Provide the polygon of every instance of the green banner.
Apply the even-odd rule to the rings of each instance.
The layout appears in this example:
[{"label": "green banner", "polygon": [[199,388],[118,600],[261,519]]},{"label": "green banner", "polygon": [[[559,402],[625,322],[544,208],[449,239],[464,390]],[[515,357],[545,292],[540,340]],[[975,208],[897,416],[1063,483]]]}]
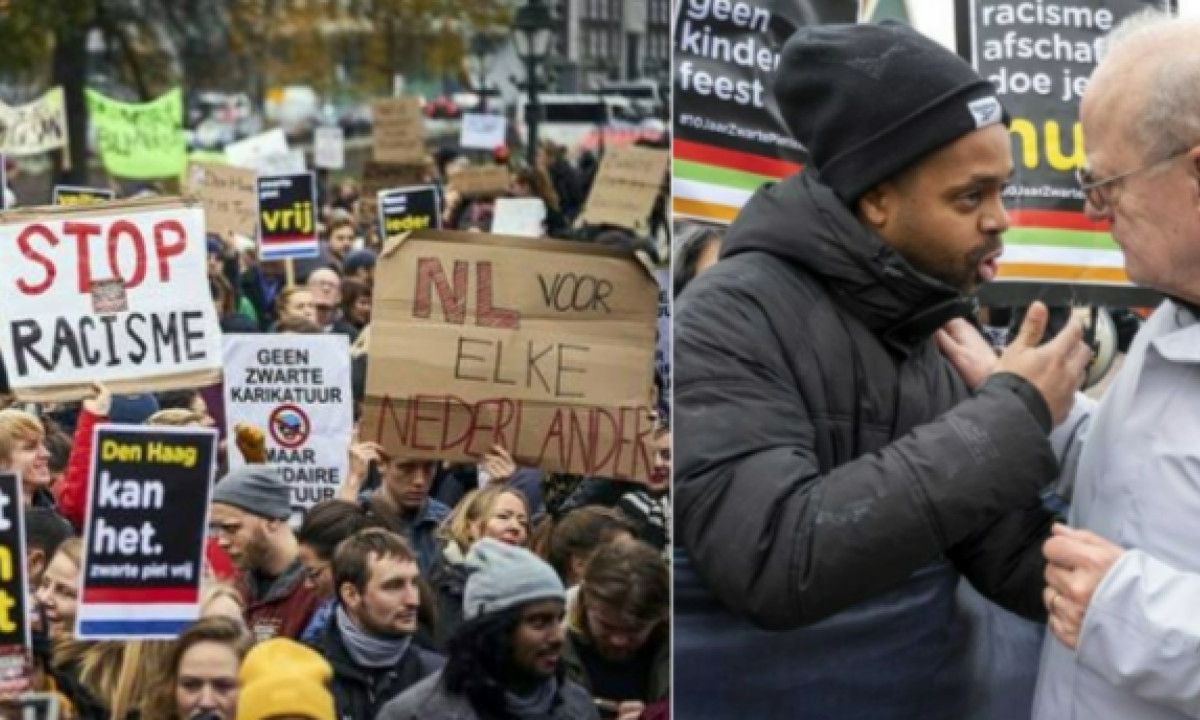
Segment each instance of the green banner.
[{"label": "green banner", "polygon": [[125,103],[110,99],[91,89],[86,90],[89,113],[104,167],[113,176],[125,178],[158,178],[178,176],[184,171],[187,161],[186,144],[182,127],[183,108],[181,89],[175,88],[153,101],[141,104]]}]

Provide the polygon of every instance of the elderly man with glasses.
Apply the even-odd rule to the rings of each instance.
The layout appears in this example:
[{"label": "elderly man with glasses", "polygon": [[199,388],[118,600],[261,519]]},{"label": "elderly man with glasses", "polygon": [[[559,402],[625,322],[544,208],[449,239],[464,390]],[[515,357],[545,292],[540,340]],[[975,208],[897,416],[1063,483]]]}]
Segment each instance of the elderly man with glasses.
[{"label": "elderly man with glasses", "polygon": [[1108,53],[1094,74],[1081,104],[1081,119],[1087,142],[1089,167],[1079,173],[1089,218],[1108,222],[1132,282],[1160,291],[1167,297],[1139,333],[1118,376],[1098,405],[1079,396],[1057,444],[1064,452],[1062,470],[1075,478],[1069,527],[1058,524],[1043,549],[1047,562],[1043,600],[1050,615],[1033,710],[1039,720],[1065,718],[1157,720],[1200,716],[1200,602],[1200,488],[1200,55],[1194,51],[1200,23],[1147,11],[1132,18],[1111,35]]}]

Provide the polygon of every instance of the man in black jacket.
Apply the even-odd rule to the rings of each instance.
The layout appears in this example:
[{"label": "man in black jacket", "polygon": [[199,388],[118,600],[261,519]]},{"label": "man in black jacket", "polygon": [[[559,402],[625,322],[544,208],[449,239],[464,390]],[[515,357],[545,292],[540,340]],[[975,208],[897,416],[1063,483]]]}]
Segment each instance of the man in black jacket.
[{"label": "man in black jacket", "polygon": [[333,667],[334,677],[331,685],[338,715],[343,720],[373,719],[383,705],[406,689],[440,669],[444,659],[411,643],[417,629],[420,594],[415,553],[401,536],[379,528],[367,528],[356,533],[337,545],[332,562],[332,570],[338,601],[334,618],[315,647]]},{"label": "man in black jacket", "polygon": [[[1090,353],[1076,324],[1039,347],[1047,312],[1039,303],[993,373],[979,388],[967,388],[939,351],[934,336],[940,326],[972,308],[966,296],[995,276],[1007,219],[1001,195],[1013,167],[1005,116],[993,88],[959,58],[904,25],[804,27],[785,46],[773,86],[779,112],[813,159],[806,171],[756,192],[723,241],[720,262],[688,286],[675,316],[676,412],[676,714],[687,718],[957,718],[966,717],[965,635],[954,592],[961,574],[991,599],[1029,617],[1042,617],[1040,545],[1052,518],[1040,508],[1039,492],[1058,471],[1047,434],[1067,413]],[[754,668],[731,677],[726,668]]]}]

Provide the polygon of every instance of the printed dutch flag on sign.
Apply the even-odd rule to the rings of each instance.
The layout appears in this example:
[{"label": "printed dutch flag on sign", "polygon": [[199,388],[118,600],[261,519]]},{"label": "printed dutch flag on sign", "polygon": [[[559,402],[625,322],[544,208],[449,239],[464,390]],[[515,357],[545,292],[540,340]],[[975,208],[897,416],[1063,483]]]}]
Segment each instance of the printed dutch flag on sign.
[{"label": "printed dutch flag on sign", "polygon": [[308,172],[291,175],[258,177],[260,258],[264,260],[295,259],[319,256],[319,246],[316,221],[316,186],[314,173]]},{"label": "printed dutch flag on sign", "polygon": [[216,448],[216,433],[213,429],[109,425],[96,425],[90,466],[81,589],[75,631],[78,640],[173,638],[200,616],[199,593]]},{"label": "printed dutch flag on sign", "polygon": [[174,637],[199,618],[199,592],[198,587],[182,587],[126,588],[89,588],[84,591],[79,613],[79,637],[131,638]]}]

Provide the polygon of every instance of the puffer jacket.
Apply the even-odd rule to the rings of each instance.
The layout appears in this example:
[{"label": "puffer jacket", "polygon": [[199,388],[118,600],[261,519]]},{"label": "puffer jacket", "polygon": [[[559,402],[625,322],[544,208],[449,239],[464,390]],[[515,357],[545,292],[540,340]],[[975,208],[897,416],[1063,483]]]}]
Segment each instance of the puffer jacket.
[{"label": "puffer jacket", "polygon": [[[937,349],[931,334],[948,319],[968,313],[972,304],[951,288],[917,271],[855,217],[808,171],[758,191],[725,237],[721,262],[694,280],[680,300],[675,320],[675,487],[677,543],[675,568],[676,712],[678,717],[931,718],[961,718],[968,691],[962,654],[966,642],[953,592],[961,572],[986,596],[1028,617],[1043,618],[1040,545],[1053,518],[1040,505],[1038,491],[1053,480],[1058,468],[1047,437],[1051,418],[1040,392],[1017,375],[995,374],[973,395]],[[734,680],[727,667],[754,668]]]},{"label": "puffer jacket", "polygon": [[[506,718],[485,718],[478,713],[464,696],[448,694],[442,682],[442,670],[411,687],[382,708],[377,720],[509,720]],[[570,681],[563,680],[559,690],[559,696],[547,720],[599,720],[599,715],[588,693],[580,686]]]}]

